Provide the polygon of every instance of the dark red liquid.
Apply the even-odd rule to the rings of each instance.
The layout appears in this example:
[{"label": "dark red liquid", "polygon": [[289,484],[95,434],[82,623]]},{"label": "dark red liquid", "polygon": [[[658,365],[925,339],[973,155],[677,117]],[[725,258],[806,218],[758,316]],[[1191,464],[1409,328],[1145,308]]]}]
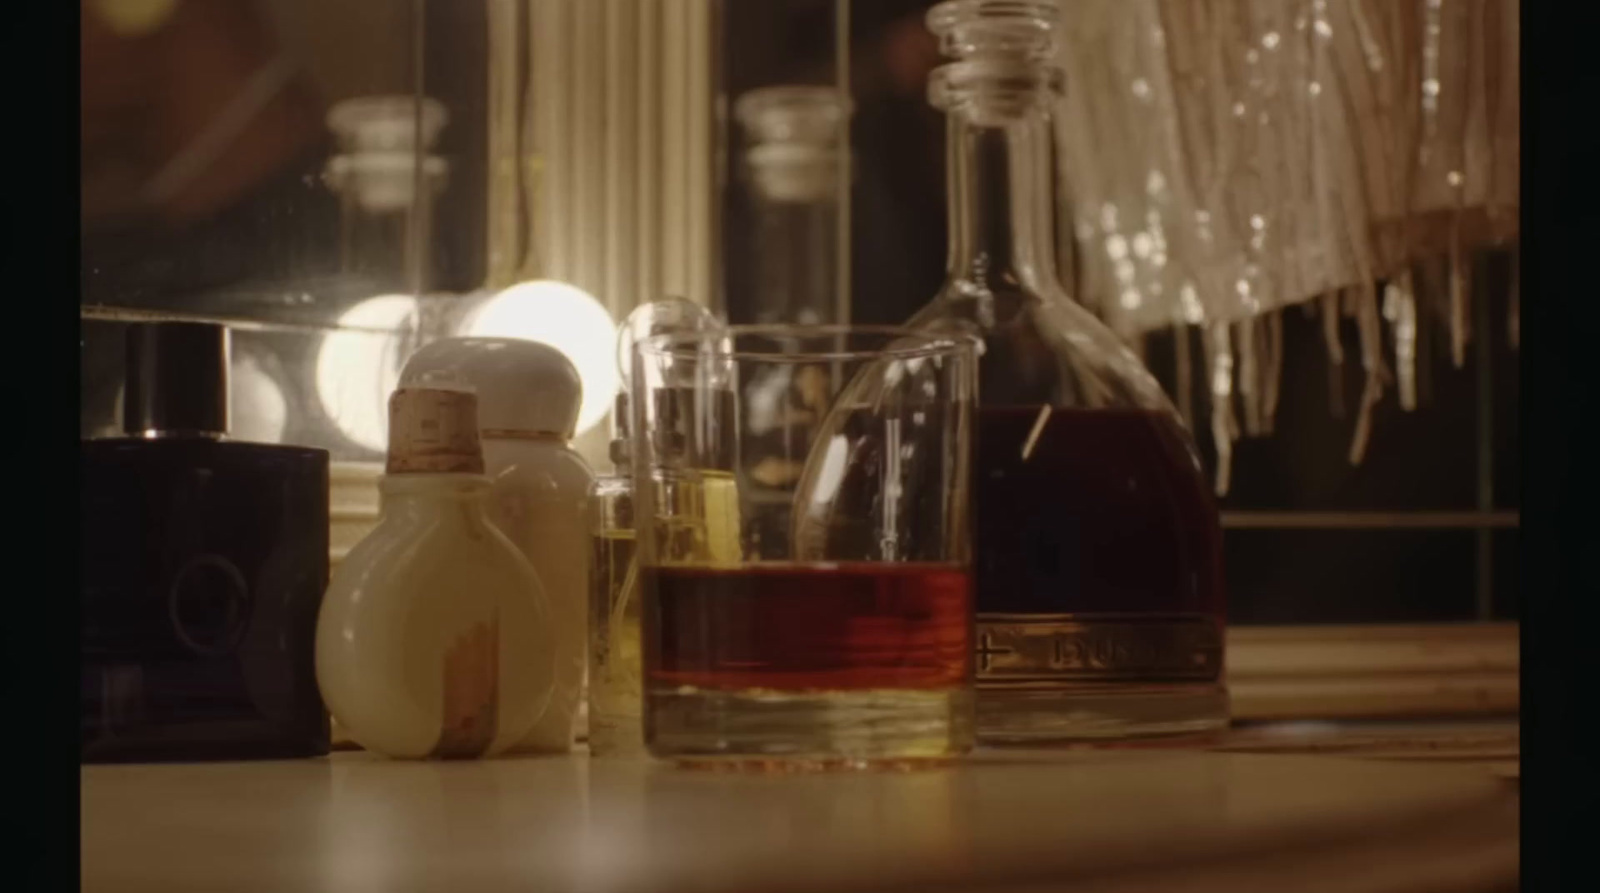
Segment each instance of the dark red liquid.
[{"label": "dark red liquid", "polygon": [[1220,527],[1214,501],[1178,424],[1164,414],[1136,409],[1050,409],[1041,424],[1042,407],[982,408],[978,414],[975,484],[977,609],[978,613],[1200,613],[1221,618],[1224,608]]},{"label": "dark red liquid", "polygon": [[948,564],[904,563],[774,564],[728,569],[678,567],[642,569],[645,622],[644,658],[648,684],[723,689],[940,689],[967,684],[972,674],[972,586],[966,570]]}]

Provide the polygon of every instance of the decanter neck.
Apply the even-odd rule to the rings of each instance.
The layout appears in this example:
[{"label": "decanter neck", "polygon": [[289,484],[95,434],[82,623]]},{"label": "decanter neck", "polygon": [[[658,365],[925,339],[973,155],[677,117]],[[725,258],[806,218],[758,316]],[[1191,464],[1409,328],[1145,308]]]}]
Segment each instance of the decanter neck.
[{"label": "decanter neck", "polygon": [[948,293],[1029,292],[1044,300],[1061,291],[1055,261],[1051,107],[1062,94],[1064,75],[1053,62],[1060,9],[1053,0],[947,0],[928,11],[927,26],[940,40],[941,53],[954,60],[930,72],[929,101],[947,115],[947,182],[949,217]]},{"label": "decanter neck", "polygon": [[977,114],[970,106],[948,109],[947,182],[949,205],[948,278],[992,291],[997,287],[1026,290],[1045,298],[1059,289],[1055,257],[1051,127],[1047,112],[1040,105],[1002,116]]}]

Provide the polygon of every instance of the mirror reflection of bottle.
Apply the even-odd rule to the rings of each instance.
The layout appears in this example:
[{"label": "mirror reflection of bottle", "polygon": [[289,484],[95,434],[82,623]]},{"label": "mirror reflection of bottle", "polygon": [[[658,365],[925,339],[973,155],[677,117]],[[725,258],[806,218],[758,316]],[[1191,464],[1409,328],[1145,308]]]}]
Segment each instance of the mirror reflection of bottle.
[{"label": "mirror reflection of bottle", "polygon": [[328,114],[328,125],[340,143],[341,152],[329,159],[323,179],[341,199],[340,249],[341,273],[363,279],[374,292],[425,293],[430,285],[429,247],[432,243],[434,197],[445,185],[448,168],[445,159],[429,153],[439,132],[450,120],[446,108],[435,99],[398,95],[357,97],[335,105]]},{"label": "mirror reflection of bottle", "polygon": [[842,213],[839,203],[839,183],[848,153],[841,145],[847,108],[838,91],[828,87],[788,85],[752,90],[739,97],[734,108],[747,136],[745,163],[751,188],[752,248],[748,262],[754,276],[752,317],[755,323],[836,324],[847,321],[848,308],[843,305],[838,278],[838,243]]}]

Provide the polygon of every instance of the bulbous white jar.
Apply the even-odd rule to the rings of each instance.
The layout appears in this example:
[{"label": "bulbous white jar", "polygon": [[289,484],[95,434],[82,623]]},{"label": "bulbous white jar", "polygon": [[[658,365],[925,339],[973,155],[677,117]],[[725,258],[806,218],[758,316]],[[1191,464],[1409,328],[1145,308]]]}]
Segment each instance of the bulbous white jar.
[{"label": "bulbous white jar", "polygon": [[[521,740],[542,716],[554,685],[555,664],[544,594],[538,576],[517,548],[490,522],[487,509],[491,483],[481,473],[390,473],[381,480],[382,521],[338,566],[323,601],[317,630],[316,667],[319,686],[330,712],[352,739],[369,750],[400,758],[467,758],[496,755]],[[471,444],[476,451],[475,416]]]}]

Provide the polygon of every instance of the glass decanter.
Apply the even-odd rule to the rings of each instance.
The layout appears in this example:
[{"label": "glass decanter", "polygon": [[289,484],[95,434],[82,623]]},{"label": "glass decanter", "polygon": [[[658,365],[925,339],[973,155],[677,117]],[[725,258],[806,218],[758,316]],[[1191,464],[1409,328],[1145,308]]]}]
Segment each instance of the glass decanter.
[{"label": "glass decanter", "polygon": [[949,248],[946,286],[910,323],[917,327],[972,331],[982,337],[973,481],[977,633],[975,641],[980,741],[1001,742],[1209,732],[1226,726],[1229,706],[1222,675],[1224,604],[1219,519],[1191,437],[1153,376],[1115,335],[1065,293],[1055,264],[1052,108],[1062,89],[1061,71],[1053,66],[1058,9],[1054,3],[1007,0],[956,0],[933,7],[926,20],[951,61],[931,74],[929,100],[948,117]]}]

